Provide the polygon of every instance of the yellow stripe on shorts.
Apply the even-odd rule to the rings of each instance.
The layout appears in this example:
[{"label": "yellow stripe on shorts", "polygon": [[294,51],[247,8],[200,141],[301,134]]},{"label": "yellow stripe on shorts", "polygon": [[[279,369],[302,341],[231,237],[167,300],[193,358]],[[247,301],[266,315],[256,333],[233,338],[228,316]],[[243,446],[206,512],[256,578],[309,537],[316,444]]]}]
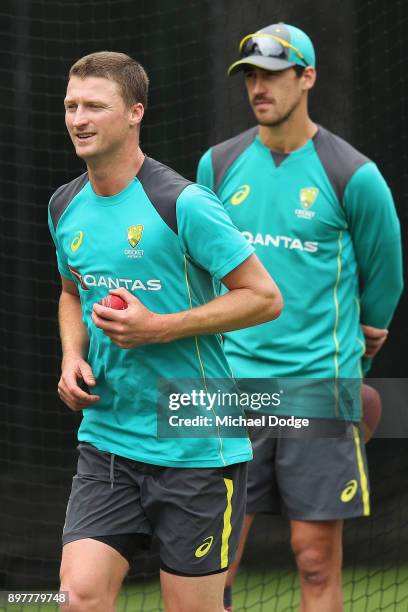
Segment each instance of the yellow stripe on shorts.
[{"label": "yellow stripe on shorts", "polygon": [[365,471],[364,463],[361,450],[361,443],[360,438],[359,431],[357,427],[353,425],[353,430],[354,440],[356,448],[357,460],[360,478],[360,484],[362,493],[363,509],[363,516],[369,516],[370,512],[370,502],[368,486],[368,480]]},{"label": "yellow stripe on shorts", "polygon": [[227,495],[227,505],[224,514],[224,521],[222,534],[221,549],[221,569],[225,569],[228,567],[229,555],[229,539],[231,534],[232,528],[231,524],[232,506],[232,499],[234,487],[233,480],[224,477],[224,482],[226,487]]}]

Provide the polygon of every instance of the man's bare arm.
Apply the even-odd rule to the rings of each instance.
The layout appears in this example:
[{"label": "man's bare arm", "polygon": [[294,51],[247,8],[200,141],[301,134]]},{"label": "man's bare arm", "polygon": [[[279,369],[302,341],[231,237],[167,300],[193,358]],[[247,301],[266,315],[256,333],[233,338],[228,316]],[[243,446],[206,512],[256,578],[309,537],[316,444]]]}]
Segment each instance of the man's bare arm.
[{"label": "man's bare arm", "polygon": [[88,342],[88,335],[82,320],[81,307],[78,291],[74,282],[62,277],[62,289],[59,304],[59,323],[63,357],[62,358],[62,372],[58,387],[58,391],[61,398],[72,410],[79,410],[93,404],[101,397],[87,393],[80,386],[82,382],[90,387],[95,386],[96,382],[91,368],[84,358],[87,350]]},{"label": "man's bare arm", "polygon": [[130,348],[146,344],[168,342],[187,337],[225,332],[252,326],[269,321],[278,317],[282,309],[282,297],[276,284],[255,255],[251,256],[221,280],[230,291],[204,305],[180,312],[162,315],[150,311],[136,298],[123,288],[112,292],[119,295],[128,303],[128,308],[121,312],[94,303],[92,318],[96,326],[100,328],[121,348]]}]

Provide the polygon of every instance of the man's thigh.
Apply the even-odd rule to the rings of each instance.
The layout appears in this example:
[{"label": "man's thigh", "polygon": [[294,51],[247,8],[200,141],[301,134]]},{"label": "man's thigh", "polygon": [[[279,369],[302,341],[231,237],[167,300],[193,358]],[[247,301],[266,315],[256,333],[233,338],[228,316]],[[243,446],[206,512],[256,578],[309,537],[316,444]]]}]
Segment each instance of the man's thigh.
[{"label": "man's thigh", "polygon": [[219,573],[211,575],[196,577],[190,577],[180,576],[168,573],[162,570],[161,573],[161,583],[166,612],[201,612],[222,612],[224,608],[222,603],[226,572]]},{"label": "man's thigh", "polygon": [[162,569],[180,575],[195,576],[225,571],[235,554],[245,509],[247,463],[242,463],[222,468],[170,468],[145,464],[104,453],[87,444],[81,444],[77,475],[73,478],[73,487],[68,505],[63,537],[64,545],[77,541],[91,538],[110,546],[130,563],[135,552],[140,547],[147,548],[153,533],[159,538],[161,549]]},{"label": "man's thigh", "polygon": [[93,539],[82,539],[66,544],[63,548],[60,573],[61,581],[61,590],[69,592],[70,605],[74,606],[78,601],[89,602],[96,608],[98,600],[101,605],[105,605],[107,611],[112,606],[120,590],[124,578],[130,566],[123,556],[112,547]]},{"label": "man's thigh", "polygon": [[136,546],[147,547],[150,541],[151,529],[142,507],[140,497],[140,488],[143,474],[135,469],[135,462],[100,451],[88,444],[80,444],[77,473],[73,480],[71,493],[67,508],[66,518],[63,533],[63,545],[87,538],[95,538],[113,547],[130,561]]},{"label": "man's thigh", "polygon": [[[313,432],[307,434],[307,438],[296,433],[296,437],[272,437],[268,429],[254,428],[250,433],[253,449],[254,459],[248,465],[247,513],[286,513],[291,519],[303,521],[326,521],[368,515],[370,511],[368,474],[365,450],[359,426],[343,423],[337,424],[318,422]],[[327,432],[332,432],[333,428],[337,435],[331,438],[327,437]]]},{"label": "man's thigh", "polygon": [[142,489],[142,505],[160,543],[161,569],[170,574],[187,577],[194,577],[225,572],[235,555],[245,510],[247,463],[240,463],[224,467],[208,468],[157,468],[150,478],[145,480]]},{"label": "man's thigh", "polygon": [[281,500],[276,475],[275,466],[278,443],[277,438],[271,436],[269,428],[251,427],[249,431],[253,452],[253,460],[248,463],[247,496],[246,513],[251,514],[264,513],[279,514],[281,511]]},{"label": "man's thigh", "polygon": [[[290,519],[302,521],[328,521],[369,515],[370,511],[369,489],[367,465],[364,445],[362,441],[360,428],[353,424],[344,424],[341,432],[335,437],[324,437],[324,433],[309,436],[305,438],[280,438],[276,458],[276,476],[284,508]],[[319,423],[319,428],[324,427],[324,423]]]}]

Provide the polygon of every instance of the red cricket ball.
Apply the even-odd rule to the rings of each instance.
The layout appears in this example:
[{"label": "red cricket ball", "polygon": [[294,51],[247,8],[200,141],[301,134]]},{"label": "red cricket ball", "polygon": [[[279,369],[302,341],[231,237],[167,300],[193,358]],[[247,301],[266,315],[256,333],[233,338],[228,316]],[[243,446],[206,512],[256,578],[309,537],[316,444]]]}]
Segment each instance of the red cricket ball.
[{"label": "red cricket ball", "polygon": [[127,309],[128,305],[122,298],[116,295],[109,294],[102,299],[100,303],[101,305],[118,310],[122,310]]},{"label": "red cricket ball", "polygon": [[377,390],[367,384],[363,384],[361,389],[362,397],[363,421],[363,425],[365,441],[366,443],[372,437],[381,419],[382,413],[382,404],[381,397]]}]

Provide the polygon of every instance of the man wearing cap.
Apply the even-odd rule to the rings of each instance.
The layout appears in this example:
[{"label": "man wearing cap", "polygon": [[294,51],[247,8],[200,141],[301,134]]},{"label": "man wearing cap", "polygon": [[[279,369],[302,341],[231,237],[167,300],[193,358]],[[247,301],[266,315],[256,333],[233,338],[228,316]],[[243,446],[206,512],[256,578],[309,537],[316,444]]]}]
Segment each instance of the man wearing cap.
[{"label": "man wearing cap", "polygon": [[[239,59],[229,67],[229,75],[243,71],[249,100],[258,125],[208,150],[199,162],[198,181],[216,191],[236,226],[256,249],[256,253],[281,288],[286,309],[277,321],[225,334],[225,350],[235,376],[239,378],[360,379],[387,337],[387,330],[402,290],[400,231],[391,193],[376,165],[343,140],[312,121],[308,113],[308,94],[316,81],[315,52],[310,38],[298,28],[279,22],[242,38]],[[237,558],[230,571],[225,592],[225,608],[231,610],[231,586],[254,515],[258,512],[277,513],[283,509],[291,522],[291,543],[300,575],[302,612],[341,612],[342,519],[370,514],[369,493],[364,447],[360,435],[361,406],[359,401],[348,414],[344,434],[334,437],[290,438],[264,431],[253,436],[254,459],[249,466],[247,514]],[[301,403],[286,414],[332,422],[340,417],[329,402],[326,406]]]}]

